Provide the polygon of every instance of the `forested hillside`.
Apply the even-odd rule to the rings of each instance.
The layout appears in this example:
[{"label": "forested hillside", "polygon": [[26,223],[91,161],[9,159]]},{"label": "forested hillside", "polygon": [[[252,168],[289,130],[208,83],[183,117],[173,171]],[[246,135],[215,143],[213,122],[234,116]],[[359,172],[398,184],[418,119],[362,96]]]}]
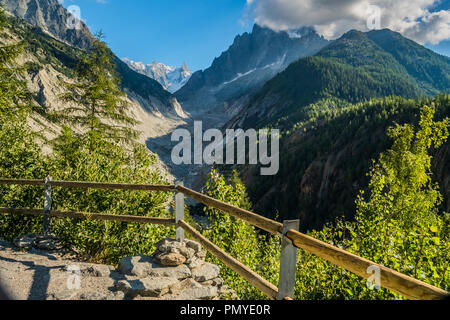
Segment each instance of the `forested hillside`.
[{"label": "forested hillside", "polygon": [[269,81],[254,95],[249,103],[228,123],[228,127],[276,127],[288,131],[296,122],[304,120],[306,106],[322,102],[330,107],[339,108],[346,103],[362,102],[372,98],[396,95],[408,98],[423,97],[450,90],[450,59],[439,55],[389,30],[372,31],[367,33],[352,30],[328,45],[312,57],[303,58],[293,63],[284,71]]},{"label": "forested hillside", "polygon": [[[300,218],[303,231],[321,227],[325,223],[343,215],[352,220],[355,211],[354,200],[359,190],[367,186],[368,178],[365,174],[370,167],[371,161],[377,159],[379,154],[390,146],[390,142],[385,133],[388,127],[394,124],[417,123],[421,106],[432,104],[436,106],[436,118],[441,119],[450,116],[450,95],[439,95],[434,99],[412,100],[396,97],[390,97],[338,108],[327,108],[326,104],[312,105],[305,109],[305,120],[296,124],[292,130],[287,132],[281,141],[280,158],[280,172],[274,176],[259,176],[259,169],[252,167],[242,168],[243,179],[249,190],[250,197],[255,204],[255,210],[273,218],[278,211],[280,219]],[[441,191],[445,197],[441,210],[450,211],[450,146],[448,142],[438,150],[433,150],[433,180],[439,182]]]}]

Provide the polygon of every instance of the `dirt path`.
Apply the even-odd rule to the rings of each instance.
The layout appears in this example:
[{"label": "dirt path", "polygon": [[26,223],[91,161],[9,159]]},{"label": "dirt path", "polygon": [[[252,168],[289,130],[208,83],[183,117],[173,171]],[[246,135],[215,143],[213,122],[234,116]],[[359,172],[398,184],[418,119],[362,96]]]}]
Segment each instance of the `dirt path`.
[{"label": "dirt path", "polygon": [[[17,250],[14,245],[0,240],[0,281],[12,299],[27,300],[64,299],[108,300],[125,298],[123,293],[112,290],[116,281],[123,279],[123,275],[115,272],[114,267],[76,262],[71,257],[58,252],[48,252],[36,249],[32,249],[28,252]],[[80,274],[80,288],[77,290],[76,269]],[[69,270],[74,270],[74,273]]]}]

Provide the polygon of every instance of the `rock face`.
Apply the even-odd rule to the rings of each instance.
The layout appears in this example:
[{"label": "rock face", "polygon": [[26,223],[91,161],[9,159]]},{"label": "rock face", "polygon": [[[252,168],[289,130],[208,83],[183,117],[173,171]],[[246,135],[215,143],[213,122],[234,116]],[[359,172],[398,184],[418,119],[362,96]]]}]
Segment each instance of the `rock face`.
[{"label": "rock face", "polygon": [[229,108],[233,101],[255,89],[260,87],[268,80],[284,69],[291,63],[302,57],[312,55],[328,44],[327,40],[320,36],[311,28],[304,28],[297,30],[275,32],[268,28],[255,24],[251,33],[246,33],[236,36],[232,45],[217,58],[213,61],[211,66],[205,70],[194,72],[188,82],[179,90],[175,94],[185,110],[189,111],[201,109],[210,109],[221,106]]},{"label": "rock face", "polygon": [[76,25],[72,15],[60,4],[59,4],[57,0],[0,0],[0,4],[8,11],[21,18],[25,19],[31,24],[39,27],[55,37],[79,48],[88,48],[93,38],[88,28],[84,22],[80,21]]}]

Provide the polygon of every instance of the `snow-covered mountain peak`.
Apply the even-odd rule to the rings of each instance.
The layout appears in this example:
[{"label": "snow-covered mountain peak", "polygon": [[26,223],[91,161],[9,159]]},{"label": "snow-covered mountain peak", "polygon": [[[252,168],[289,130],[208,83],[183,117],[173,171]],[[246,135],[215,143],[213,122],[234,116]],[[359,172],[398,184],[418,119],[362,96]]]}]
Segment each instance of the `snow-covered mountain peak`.
[{"label": "snow-covered mountain peak", "polygon": [[151,64],[145,64],[142,62],[136,62],[128,58],[121,59],[131,68],[136,71],[149,77],[159,82],[163,87],[165,89],[172,93],[178,90],[188,81],[192,74],[185,62],[181,67],[176,68],[176,67],[166,65],[162,63],[155,61]]}]

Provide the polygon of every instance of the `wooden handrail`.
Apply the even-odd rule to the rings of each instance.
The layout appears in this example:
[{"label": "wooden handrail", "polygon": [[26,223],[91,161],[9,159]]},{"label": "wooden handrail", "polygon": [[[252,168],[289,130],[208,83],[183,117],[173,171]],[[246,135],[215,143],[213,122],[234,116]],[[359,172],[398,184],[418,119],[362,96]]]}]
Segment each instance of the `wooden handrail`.
[{"label": "wooden handrail", "polygon": [[294,230],[289,230],[286,236],[293,242],[295,246],[311,253],[366,279],[372,275],[367,273],[369,266],[375,266],[379,268],[380,272],[380,285],[385,288],[389,289],[409,299],[424,300],[435,300],[444,298],[449,294],[441,289],[383,266],[339,248]]},{"label": "wooden handrail", "polygon": [[173,185],[158,185],[138,184],[116,183],[108,183],[86,182],[64,181],[51,181],[48,183],[52,186],[59,187],[88,188],[98,189],[117,190],[126,190],[149,191],[158,191],[171,192],[175,189]]},{"label": "wooden handrail", "polygon": [[228,254],[213,243],[184,221],[184,220],[180,220],[178,224],[195,239],[201,243],[206,249],[231,269],[240,275],[249,282],[271,299],[276,299],[278,292],[278,288],[268,281]]},{"label": "wooden handrail", "polygon": [[259,215],[249,211],[236,207],[200,193],[190,189],[183,186],[176,186],[175,188],[179,191],[204,204],[215,208],[222,211],[226,212],[235,217],[243,220],[261,229],[276,235],[280,235],[283,230],[283,225],[280,223],[265,217]]},{"label": "wooden handrail", "polygon": [[31,179],[0,179],[0,185],[43,185],[45,184],[45,180]]},{"label": "wooden handrail", "polygon": [[[85,188],[101,189],[114,190],[129,190],[152,191],[158,191],[171,192],[176,188],[172,185],[157,185],[139,184],[117,183],[86,182],[68,181],[56,181],[50,180],[48,184],[55,187],[62,187]],[[32,180],[20,179],[16,180],[12,179],[0,179],[0,184],[11,185],[45,185],[45,180]]]},{"label": "wooden handrail", "polygon": [[[146,223],[170,226],[175,224],[175,219],[154,217],[135,216],[125,215],[119,215],[103,214],[93,213],[71,212],[59,211],[51,210],[48,215],[52,217],[63,218],[77,218],[108,221],[126,222],[139,223],[146,224]],[[43,209],[13,208],[0,208],[0,214],[15,214],[34,215],[38,216],[43,214]]]}]

